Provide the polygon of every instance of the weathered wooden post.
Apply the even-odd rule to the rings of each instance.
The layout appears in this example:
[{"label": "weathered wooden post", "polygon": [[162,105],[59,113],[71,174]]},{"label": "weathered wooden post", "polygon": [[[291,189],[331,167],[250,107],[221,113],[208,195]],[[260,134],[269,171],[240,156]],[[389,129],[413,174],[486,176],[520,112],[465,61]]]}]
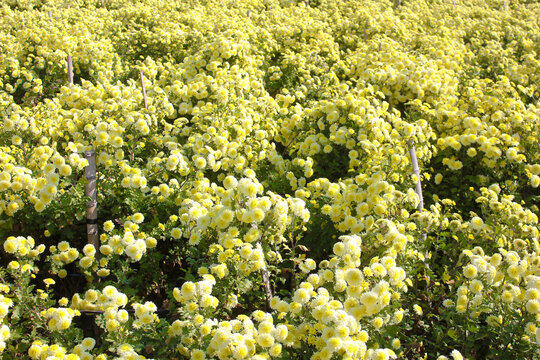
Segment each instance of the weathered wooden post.
[{"label": "weathered wooden post", "polygon": [[93,245],[97,250],[99,247],[99,243],[97,219],[97,181],[96,166],[95,149],[85,151],[85,158],[88,162],[88,164],[85,168],[85,177],[87,181],[85,189],[85,195],[91,198],[87,203],[87,215],[86,215],[88,243]]},{"label": "weathered wooden post", "polygon": [[419,198],[418,210],[420,211],[424,208],[423,203],[423,199],[421,183],[420,175],[417,157],[414,144],[411,139],[409,146],[409,153],[411,160],[412,165],[414,174],[416,175],[417,179],[415,186],[416,186],[416,191]]},{"label": "weathered wooden post", "polygon": [[[423,197],[421,183],[420,174],[417,157],[415,147],[412,138],[409,143],[409,153],[411,160],[412,165],[414,174],[416,175],[417,179],[415,186],[416,188],[416,192],[419,198],[418,211],[421,212],[423,211],[424,207]],[[425,228],[422,231],[422,240],[426,241],[427,237],[427,232]],[[425,265],[428,266],[428,264]]]},{"label": "weathered wooden post", "polygon": [[68,69],[68,82],[71,84],[73,84],[73,68],[72,59],[71,55],[68,55],[67,59]]},{"label": "weathered wooden post", "polygon": [[[93,245],[97,249],[99,246],[99,242],[97,222],[97,191],[96,182],[97,178],[96,171],[95,149],[85,151],[84,157],[88,161],[88,165],[85,168],[85,177],[87,181],[85,189],[85,195],[91,198],[86,205],[87,211],[86,218],[87,226],[87,235],[88,243]],[[71,54],[67,56],[68,71],[68,81],[70,85],[73,85],[73,67]]]},{"label": "weathered wooden post", "polygon": [[148,105],[147,98],[146,90],[145,86],[143,73],[141,69],[140,74],[140,78],[142,89],[143,96],[145,109],[148,109]]},{"label": "weathered wooden post", "polygon": [[264,264],[261,270],[261,274],[263,282],[264,289],[268,306],[270,307],[270,302],[273,296],[270,284],[269,273],[267,267],[265,256],[261,243],[260,239],[258,242],[257,240],[257,249],[261,250],[262,255],[263,263]]}]

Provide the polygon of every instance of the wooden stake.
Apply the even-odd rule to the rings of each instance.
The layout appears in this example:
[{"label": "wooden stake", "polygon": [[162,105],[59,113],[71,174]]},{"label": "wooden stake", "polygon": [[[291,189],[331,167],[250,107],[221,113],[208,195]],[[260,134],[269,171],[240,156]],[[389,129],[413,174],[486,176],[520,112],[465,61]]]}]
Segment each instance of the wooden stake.
[{"label": "wooden stake", "polygon": [[414,145],[411,139],[410,143],[409,152],[413,169],[414,172],[417,177],[416,187],[416,191],[418,195],[419,199],[418,209],[420,212],[424,208],[423,201],[422,189],[421,184],[420,175],[417,157]]},{"label": "wooden stake", "polygon": [[364,42],[367,43],[367,31],[368,30],[364,29],[363,34]]},{"label": "wooden stake", "polygon": [[144,78],[142,70],[140,72],[140,79],[142,87],[142,91],[143,95],[145,109],[148,109],[148,107],[146,91],[144,80]]},{"label": "wooden stake", "polygon": [[73,68],[72,59],[71,55],[68,55],[67,59],[68,67],[68,82],[71,84],[73,84]]},{"label": "wooden stake", "polygon": [[266,263],[264,252],[260,241],[258,241],[257,244],[257,249],[261,250],[263,262],[264,264],[262,269],[261,270],[262,279],[268,307],[270,307],[270,302],[273,296],[272,293],[271,287],[270,285],[269,274]]},{"label": "wooden stake", "polygon": [[[415,149],[414,144],[411,139],[410,143],[409,152],[414,173],[417,177],[417,181],[415,185],[417,194],[419,198],[418,211],[422,213],[424,206],[423,197],[419,169],[417,157]],[[425,241],[427,240],[427,231],[423,225],[422,234],[422,240]],[[426,256],[427,258],[427,253]]]},{"label": "wooden stake", "polygon": [[97,221],[97,192],[96,179],[97,181],[96,167],[95,150],[85,151],[85,158],[88,162],[88,164],[85,168],[85,177],[87,181],[85,191],[86,196],[91,197],[87,204],[87,214],[86,218],[87,224],[87,231],[88,243],[93,245],[97,250],[99,246],[99,241]]},{"label": "wooden stake", "polygon": [[52,19],[52,13],[49,9],[48,14],[49,19]]},{"label": "wooden stake", "polygon": [[250,18],[251,16],[251,11],[249,10],[247,10],[247,17]]}]

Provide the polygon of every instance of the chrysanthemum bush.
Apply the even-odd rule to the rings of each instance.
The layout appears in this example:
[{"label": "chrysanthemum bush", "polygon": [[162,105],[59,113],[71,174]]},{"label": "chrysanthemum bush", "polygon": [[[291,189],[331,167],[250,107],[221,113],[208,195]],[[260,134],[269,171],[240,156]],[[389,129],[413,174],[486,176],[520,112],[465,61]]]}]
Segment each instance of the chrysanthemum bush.
[{"label": "chrysanthemum bush", "polygon": [[[147,0],[61,1],[9,0],[0,7],[0,231],[3,248],[0,259],[0,356],[6,359],[372,359],[464,359],[538,358],[540,349],[540,292],[539,225],[540,145],[538,4],[533,2],[471,1],[334,1],[173,1]],[[99,243],[88,243],[86,232],[85,150],[96,151]],[[74,84],[67,82],[67,55],[73,58]],[[417,157],[420,174],[414,174],[412,154]],[[421,182],[422,200],[415,188]]]}]

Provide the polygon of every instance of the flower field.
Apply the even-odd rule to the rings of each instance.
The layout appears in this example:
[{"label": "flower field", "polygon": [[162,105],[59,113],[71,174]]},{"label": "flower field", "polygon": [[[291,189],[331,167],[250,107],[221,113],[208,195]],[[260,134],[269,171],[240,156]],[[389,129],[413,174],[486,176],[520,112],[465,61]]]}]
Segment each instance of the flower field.
[{"label": "flower field", "polygon": [[4,0],[0,10],[0,358],[53,360],[220,359],[348,359],[540,359],[540,3],[533,0],[224,0]]}]

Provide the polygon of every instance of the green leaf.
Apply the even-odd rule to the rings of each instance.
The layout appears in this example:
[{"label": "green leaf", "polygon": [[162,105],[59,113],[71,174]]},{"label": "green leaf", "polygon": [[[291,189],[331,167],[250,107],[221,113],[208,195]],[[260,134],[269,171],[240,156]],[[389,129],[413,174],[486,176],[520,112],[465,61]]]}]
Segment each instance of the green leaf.
[{"label": "green leaf", "polygon": [[11,316],[12,320],[16,320],[20,319],[20,308],[21,307],[17,306],[12,310],[12,314]]},{"label": "green leaf", "polygon": [[473,333],[477,333],[479,329],[475,324],[469,324],[468,326],[468,330]]},{"label": "green leaf", "polygon": [[447,333],[453,340],[457,340],[458,339],[458,335],[456,331],[453,329],[449,329]]}]

